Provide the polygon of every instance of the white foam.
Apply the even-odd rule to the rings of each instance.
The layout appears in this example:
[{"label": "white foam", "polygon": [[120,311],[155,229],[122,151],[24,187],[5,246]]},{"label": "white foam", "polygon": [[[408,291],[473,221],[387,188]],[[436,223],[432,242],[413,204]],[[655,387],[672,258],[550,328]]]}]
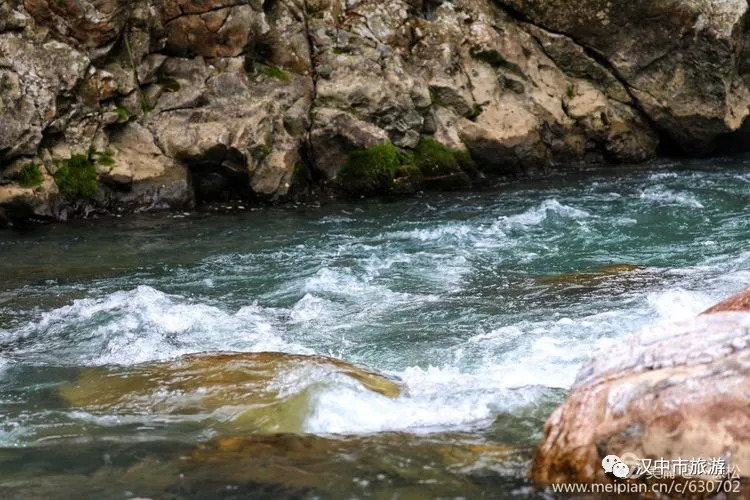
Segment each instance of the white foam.
[{"label": "white foam", "polygon": [[713,305],[717,301],[704,293],[688,291],[681,288],[677,288],[661,292],[655,292],[649,293],[647,297],[648,303],[658,316],[659,320],[670,321],[676,321],[689,319],[694,317]]},{"label": "white foam", "polygon": [[454,224],[445,224],[433,229],[418,229],[407,231],[399,231],[388,234],[385,238],[392,239],[408,239],[417,240],[423,242],[432,242],[450,239],[464,240],[472,235],[477,229],[467,224]]},{"label": "white foam", "polygon": [[302,346],[287,342],[278,334],[273,324],[274,313],[256,305],[243,307],[235,315],[210,305],[192,302],[178,296],[169,295],[147,286],[140,286],[133,290],[116,292],[102,298],[76,300],[70,305],[44,313],[39,321],[22,328],[17,334],[25,337],[36,336],[35,349],[30,355],[41,354],[43,361],[53,363],[59,362],[88,365],[117,364],[125,365],[172,358],[184,354],[214,350],[311,352]]},{"label": "white foam", "polygon": [[535,403],[547,387],[569,387],[574,381],[576,367],[562,369],[564,373],[549,365],[545,367],[549,375],[544,382],[553,384],[549,386],[535,384],[543,370],[538,367],[528,366],[526,370],[520,370],[524,363],[512,366],[503,364],[486,366],[476,371],[463,371],[453,366],[420,368],[415,366],[398,373],[407,388],[407,395],[393,400],[372,392],[350,388],[336,388],[317,394],[314,403],[314,410],[305,423],[306,432],[321,434],[350,433],[367,433],[389,431],[429,432],[459,428],[464,428],[468,425],[487,425],[498,411],[510,411]]},{"label": "white foam", "polygon": [[659,185],[647,188],[640,193],[640,198],[661,205],[675,205],[698,209],[703,209],[704,205],[692,195],[684,192],[676,192],[669,189],[662,185]]},{"label": "white foam", "polygon": [[555,199],[545,199],[539,206],[531,208],[519,214],[500,217],[497,223],[501,228],[516,229],[523,229],[539,225],[546,221],[551,217],[555,216],[575,220],[581,220],[593,217],[589,212],[567,205],[561,203]]}]

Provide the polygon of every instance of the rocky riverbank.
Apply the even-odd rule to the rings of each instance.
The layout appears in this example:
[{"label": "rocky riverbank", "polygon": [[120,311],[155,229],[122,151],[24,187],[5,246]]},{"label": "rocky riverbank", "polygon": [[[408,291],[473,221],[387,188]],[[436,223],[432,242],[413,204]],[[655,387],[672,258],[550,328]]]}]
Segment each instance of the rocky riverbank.
[{"label": "rocky riverbank", "polygon": [[190,208],[213,201],[278,202],[302,196],[407,194],[427,189],[460,189],[484,185],[486,177],[541,172],[560,165],[643,162],[663,151],[704,154],[741,141],[748,112],[746,2],[710,0],[607,2],[583,0],[572,5],[562,0],[351,1],[335,0],[238,0],[213,2],[190,0],[89,1],[5,0],[0,3],[0,220],[61,219],[104,213]]}]

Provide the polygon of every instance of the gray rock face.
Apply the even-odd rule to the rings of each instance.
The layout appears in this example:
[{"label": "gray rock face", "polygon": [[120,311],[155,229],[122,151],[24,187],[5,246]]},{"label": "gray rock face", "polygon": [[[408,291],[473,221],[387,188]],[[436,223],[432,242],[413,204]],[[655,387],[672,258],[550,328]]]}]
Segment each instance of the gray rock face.
[{"label": "gray rock face", "polygon": [[554,32],[567,35],[594,54],[622,81],[639,106],[662,131],[688,152],[708,152],[719,135],[738,130],[748,114],[748,90],[742,52],[748,4],[745,0],[636,0],[625,2],[614,2],[606,0],[585,0],[581,2],[570,2],[566,0],[497,0],[521,18]]},{"label": "gray rock face", "polygon": [[[631,2],[623,9],[598,0],[582,0],[572,10],[567,2],[520,0],[393,0],[278,0],[274,1],[102,0],[7,0],[0,3],[0,183],[17,189],[12,175],[29,162],[41,165],[49,182],[24,188],[24,196],[5,203],[41,215],[62,216],[104,211],[193,206],[204,201],[226,201],[237,197],[263,201],[287,200],[304,181],[333,182],[353,151],[390,142],[406,153],[429,136],[453,150],[468,150],[485,173],[535,172],[562,164],[639,162],[654,156],[662,133],[687,148],[705,151],[717,138],[740,127],[748,112],[742,60],[746,1],[702,0]],[[85,200],[66,200],[57,190],[53,174],[69,157],[86,152],[111,152],[115,165],[98,166],[100,185],[97,195]]]},{"label": "gray rock face", "polygon": [[541,483],[580,482],[608,482],[601,463],[605,456],[630,454],[643,459],[720,458],[742,471],[750,469],[750,394],[750,313],[747,309],[749,290],[691,320],[654,326],[624,340],[615,348],[599,353],[579,374],[568,399],[548,420],[532,469],[533,478]]}]

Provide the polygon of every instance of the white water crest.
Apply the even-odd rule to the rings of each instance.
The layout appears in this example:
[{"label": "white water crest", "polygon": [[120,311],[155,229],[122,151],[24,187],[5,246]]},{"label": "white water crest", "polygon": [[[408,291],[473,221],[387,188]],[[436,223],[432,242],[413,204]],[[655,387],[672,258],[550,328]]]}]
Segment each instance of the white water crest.
[{"label": "white water crest", "polygon": [[6,341],[20,338],[33,339],[35,344],[26,355],[48,364],[67,364],[98,365],[115,364],[126,365],[173,358],[188,353],[218,350],[235,350],[252,352],[277,351],[308,353],[312,351],[299,345],[284,341],[275,331],[273,313],[256,305],[249,305],[232,314],[213,306],[188,301],[181,297],[166,294],[148,286],[140,286],[130,291],[120,291],[98,299],[80,299],[67,306],[43,313],[39,321],[31,322],[16,332],[0,332],[0,338]]},{"label": "white water crest", "polygon": [[680,192],[676,192],[662,185],[657,185],[643,190],[640,195],[641,199],[650,201],[656,204],[667,205],[674,205],[697,209],[705,209],[704,205],[692,194]]},{"label": "white water crest", "polygon": [[525,229],[530,227],[537,226],[555,217],[574,221],[578,221],[592,217],[592,213],[567,205],[561,203],[555,199],[545,199],[539,206],[531,208],[519,214],[508,216],[503,216],[499,218],[498,225],[503,228],[512,229]]}]

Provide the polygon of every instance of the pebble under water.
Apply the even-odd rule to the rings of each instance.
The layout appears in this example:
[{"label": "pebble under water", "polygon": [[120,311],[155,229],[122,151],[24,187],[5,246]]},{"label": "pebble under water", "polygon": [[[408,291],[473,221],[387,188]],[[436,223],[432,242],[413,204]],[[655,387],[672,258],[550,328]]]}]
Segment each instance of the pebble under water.
[{"label": "pebble under water", "polygon": [[[240,210],[220,215],[200,213],[80,221],[0,234],[0,498],[70,497],[235,498],[399,498],[541,496],[527,478],[529,464],[546,418],[564,398],[579,368],[598,349],[613,349],[625,335],[653,322],[689,318],[750,283],[750,158],[675,162],[509,184],[491,192],[431,195],[408,200]],[[405,390],[395,399],[370,390],[354,380],[293,363],[273,373],[271,398],[282,402],[245,427],[237,425],[232,403],[211,407],[187,401],[207,387],[158,385],[145,399],[80,407],[64,397],[66,386],[95,372],[108,384],[113,376],[199,352],[267,352],[334,357],[400,380]],[[178,414],[161,409],[181,405]]]}]

